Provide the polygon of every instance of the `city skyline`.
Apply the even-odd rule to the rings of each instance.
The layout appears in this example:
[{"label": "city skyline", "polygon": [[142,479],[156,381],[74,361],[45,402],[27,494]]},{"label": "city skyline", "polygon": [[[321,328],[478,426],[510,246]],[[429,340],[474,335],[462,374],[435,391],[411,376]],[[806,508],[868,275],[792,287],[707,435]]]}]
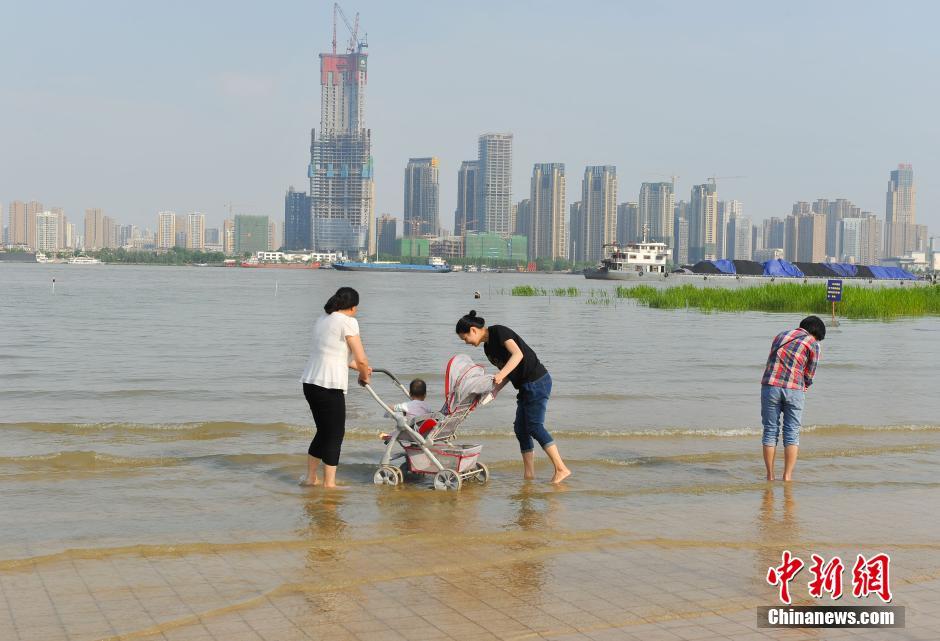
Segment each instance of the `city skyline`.
[{"label": "city skyline", "polygon": [[[678,199],[713,173],[746,174],[749,178],[718,186],[723,197],[744,202],[753,221],[785,215],[791,202],[817,192],[848,199],[884,218],[884,171],[906,161],[918,167],[918,222],[937,227],[939,193],[930,180],[940,169],[931,151],[936,129],[924,106],[931,103],[916,75],[937,44],[917,37],[927,20],[904,20],[905,9],[887,15],[859,6],[848,13],[840,2],[821,7],[797,4],[784,11],[732,3],[699,17],[689,4],[637,9],[598,3],[582,15],[565,5],[538,21],[551,37],[511,41],[469,63],[437,43],[464,42],[485,17],[467,9],[359,2],[355,5],[370,36],[369,118],[376,162],[376,215],[387,212],[401,217],[401,172],[409,157],[438,156],[441,162],[441,226],[452,229],[459,161],[473,157],[473,140],[482,131],[513,132],[513,191],[523,195],[533,163],[563,161],[576,176],[583,167],[603,163],[617,166],[622,203],[636,200],[639,185],[666,174],[679,174]],[[77,13],[68,28],[51,25],[53,46],[20,65],[2,62],[10,88],[26,97],[2,106],[3,134],[13,147],[47,149],[56,153],[7,155],[2,162],[0,201],[39,199],[62,206],[74,221],[90,206],[103,209],[122,221],[146,227],[160,210],[206,211],[208,224],[219,224],[226,203],[235,203],[235,212],[279,217],[286,185],[301,184],[309,152],[303,136],[319,118],[319,88],[314,81],[318,55],[329,46],[329,5],[287,5],[300,19],[288,22],[262,12],[229,14],[210,3],[197,9],[230,28],[241,51],[209,34],[205,43],[158,60],[142,47],[141,30],[156,28],[184,37],[192,28],[170,10],[135,9],[144,24],[117,35],[127,55],[112,61],[88,34],[108,25],[107,3]],[[709,82],[728,89],[745,76],[750,86],[734,105],[682,107],[677,100],[655,112],[635,105],[617,116],[593,114],[590,106],[562,97],[546,102],[547,77],[572,69],[567,53],[593,48],[602,64],[581,71],[590,77],[648,78],[638,63],[654,38],[690,30],[691,13],[724,34],[743,34],[739,43],[728,37],[691,55],[686,46],[663,50],[657,63],[672,92],[697,88],[696,69],[720,63]],[[903,107],[909,128],[897,127],[896,102],[874,93],[845,111],[774,104],[770,98],[819,91],[856,95],[864,79],[888,67],[911,92]],[[407,83],[408,95],[399,86],[417,35],[422,45],[439,51],[422,83]],[[769,43],[797,25],[803,34],[819,36],[812,56]],[[527,76],[491,77],[492,63],[510,51]],[[509,5],[495,31],[505,36],[525,24],[526,10]],[[28,28],[40,15],[28,6],[4,11],[4,16]],[[627,24],[639,35],[629,43],[600,36]],[[176,98],[181,89],[198,80],[206,88],[185,102]],[[891,67],[893,51],[902,44],[912,64]],[[421,12],[436,28],[420,30],[408,21]],[[152,69],[146,87],[127,67]],[[862,65],[853,43],[869,37]],[[824,27],[828,18],[839,18],[839,33]],[[617,93],[630,83],[615,82],[610,87]],[[495,94],[511,96],[496,108]],[[553,65],[536,65],[550,54]],[[492,93],[478,88],[493,80]],[[70,56],[54,55],[69,46]]]}]

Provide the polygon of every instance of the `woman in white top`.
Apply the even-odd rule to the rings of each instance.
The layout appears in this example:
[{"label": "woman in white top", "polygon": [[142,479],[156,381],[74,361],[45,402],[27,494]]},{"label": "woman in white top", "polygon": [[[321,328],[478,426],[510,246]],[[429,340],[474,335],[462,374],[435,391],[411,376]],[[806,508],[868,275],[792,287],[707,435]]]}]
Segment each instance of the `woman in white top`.
[{"label": "woman in white top", "polygon": [[359,302],[358,292],[351,287],[341,287],[324,305],[325,316],[320,317],[314,325],[311,355],[302,378],[304,395],[308,402],[316,425],[316,433],[308,450],[308,473],[301,480],[301,485],[319,485],[318,470],[321,460],[324,464],[323,487],[336,488],[335,476],[345,431],[345,397],[348,387],[348,369],[356,369],[359,373],[358,380],[362,386],[370,381],[371,370],[359,334],[359,327],[355,317]]}]

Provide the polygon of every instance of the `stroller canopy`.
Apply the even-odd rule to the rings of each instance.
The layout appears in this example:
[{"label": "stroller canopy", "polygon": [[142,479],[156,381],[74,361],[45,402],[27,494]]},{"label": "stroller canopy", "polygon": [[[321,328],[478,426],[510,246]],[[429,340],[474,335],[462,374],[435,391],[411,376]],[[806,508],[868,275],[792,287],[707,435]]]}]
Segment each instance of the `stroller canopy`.
[{"label": "stroller canopy", "polygon": [[467,354],[458,354],[450,357],[445,370],[445,414],[451,414],[455,412],[472,408],[483,394],[493,391],[493,376],[486,374],[482,365],[475,364]]}]

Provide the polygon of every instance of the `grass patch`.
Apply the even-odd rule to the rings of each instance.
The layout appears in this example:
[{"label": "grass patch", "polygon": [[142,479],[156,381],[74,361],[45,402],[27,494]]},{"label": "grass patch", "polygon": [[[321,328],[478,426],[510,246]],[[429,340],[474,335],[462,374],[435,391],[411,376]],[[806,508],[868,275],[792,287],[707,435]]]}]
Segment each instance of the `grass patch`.
[{"label": "grass patch", "polygon": [[[615,294],[619,298],[631,298],[652,308],[671,309],[696,308],[706,312],[717,311],[739,312],[752,311],[829,314],[832,304],[826,300],[826,288],[824,284],[782,283],[735,289],[697,287],[689,284],[661,289],[648,286],[618,287]],[[846,283],[841,302],[837,304],[837,316],[864,319],[886,319],[940,314],[940,288],[933,286],[874,288],[854,287]]]},{"label": "grass patch", "polygon": [[582,294],[577,287],[559,288],[548,289],[526,285],[512,287],[511,292],[511,296],[521,296],[525,297],[532,296],[545,296],[568,297],[578,297]]}]

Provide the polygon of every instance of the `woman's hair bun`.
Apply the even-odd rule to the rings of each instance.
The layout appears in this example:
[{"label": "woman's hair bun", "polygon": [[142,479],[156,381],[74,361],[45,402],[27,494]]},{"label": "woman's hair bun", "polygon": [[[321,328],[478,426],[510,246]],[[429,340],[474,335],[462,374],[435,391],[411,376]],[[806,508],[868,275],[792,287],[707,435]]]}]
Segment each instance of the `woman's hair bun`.
[{"label": "woman's hair bun", "polygon": [[473,318],[477,317],[476,316],[476,311],[471,309],[467,316]]}]

